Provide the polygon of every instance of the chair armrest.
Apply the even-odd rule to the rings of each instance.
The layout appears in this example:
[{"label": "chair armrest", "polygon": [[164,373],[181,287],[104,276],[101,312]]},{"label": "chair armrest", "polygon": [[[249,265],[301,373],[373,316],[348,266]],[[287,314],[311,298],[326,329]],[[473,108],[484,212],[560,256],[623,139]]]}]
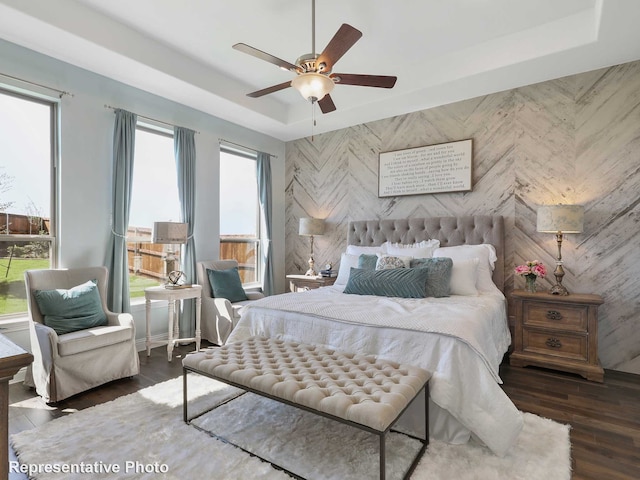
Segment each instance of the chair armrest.
[{"label": "chair armrest", "polygon": [[246,294],[249,300],[257,300],[265,297],[265,296],[262,292],[256,291],[246,291]]},{"label": "chair armrest", "polygon": [[133,317],[130,313],[116,313],[108,311],[104,313],[106,313],[107,319],[107,325],[111,326],[115,326],[136,327],[134,322]]},{"label": "chair armrest", "polygon": [[218,314],[220,316],[232,322],[234,317],[232,304],[227,299],[223,298],[214,298],[213,301]]}]

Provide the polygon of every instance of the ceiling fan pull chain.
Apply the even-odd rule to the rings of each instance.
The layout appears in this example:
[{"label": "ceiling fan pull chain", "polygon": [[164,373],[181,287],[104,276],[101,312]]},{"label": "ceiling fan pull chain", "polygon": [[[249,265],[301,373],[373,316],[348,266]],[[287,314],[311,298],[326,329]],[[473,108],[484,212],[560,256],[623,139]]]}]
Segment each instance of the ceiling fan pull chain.
[{"label": "ceiling fan pull chain", "polygon": [[311,140],[313,143],[314,139],[314,128],[316,125],[315,111],[314,106],[314,102],[310,102],[311,106],[312,114],[312,125]]}]

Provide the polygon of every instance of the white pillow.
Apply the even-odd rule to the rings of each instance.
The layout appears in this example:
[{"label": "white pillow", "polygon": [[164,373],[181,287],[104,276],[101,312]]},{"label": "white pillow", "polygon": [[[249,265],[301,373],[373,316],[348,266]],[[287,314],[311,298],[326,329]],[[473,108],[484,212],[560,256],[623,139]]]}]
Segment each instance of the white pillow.
[{"label": "white pillow", "polygon": [[381,246],[364,246],[348,245],[346,251],[347,254],[352,255],[368,254],[385,253],[385,249]]},{"label": "white pillow", "polygon": [[337,277],[334,283],[336,285],[346,285],[348,281],[350,275],[350,271],[351,267],[357,268],[358,266],[359,255],[354,255],[343,253],[341,256],[340,264]]},{"label": "white pillow", "polygon": [[425,240],[417,243],[409,244],[392,243],[386,242],[382,246],[386,248],[386,253],[394,255],[409,255],[415,258],[431,258],[434,252],[440,245],[439,240],[433,239]]},{"label": "white pillow", "polygon": [[494,246],[489,244],[480,244],[478,245],[462,245],[450,247],[441,247],[435,250],[433,257],[447,257],[453,259],[454,269],[457,260],[464,260],[474,258],[479,258],[476,286],[478,291],[483,292],[495,291],[496,287],[492,279],[492,275],[497,257]]},{"label": "white pillow", "polygon": [[479,262],[479,258],[471,258],[473,259],[458,260],[454,260],[453,263],[450,282],[450,294],[455,295],[477,295],[478,291],[476,287],[477,275]]}]

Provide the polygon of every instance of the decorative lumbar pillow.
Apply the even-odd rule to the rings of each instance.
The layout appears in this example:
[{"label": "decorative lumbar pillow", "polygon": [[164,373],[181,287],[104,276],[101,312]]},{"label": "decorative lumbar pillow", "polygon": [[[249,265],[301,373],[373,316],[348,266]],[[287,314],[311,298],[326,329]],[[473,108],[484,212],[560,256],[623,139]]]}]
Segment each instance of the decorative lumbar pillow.
[{"label": "decorative lumbar pillow", "polygon": [[58,335],[103,325],[107,325],[107,320],[97,286],[97,281],[92,280],[67,290],[63,289],[47,290],[35,290],[33,293],[39,309],[44,318],[44,324],[54,329]]},{"label": "decorative lumbar pillow", "polygon": [[410,266],[411,256],[398,256],[382,254],[378,253],[377,256],[378,257],[375,268],[377,270],[389,269],[402,268],[409,268]]},{"label": "decorative lumbar pillow", "polygon": [[242,286],[242,282],[239,275],[238,267],[231,267],[233,268],[222,270],[217,270],[207,269],[207,274],[212,291],[213,296],[217,298],[224,298],[228,300],[232,303],[248,300],[248,298]]},{"label": "decorative lumbar pillow", "polygon": [[375,254],[360,254],[359,256],[357,268],[367,269],[372,270],[376,269],[376,265],[379,257]]},{"label": "decorative lumbar pillow", "polygon": [[412,259],[410,264],[411,268],[423,268],[427,269],[428,273],[426,284],[426,296],[435,298],[446,297],[450,295],[450,286],[453,262],[450,258],[424,258]]},{"label": "decorative lumbar pillow", "polygon": [[440,241],[435,239],[431,239],[411,244],[389,243],[382,244],[386,250],[386,253],[392,255],[406,256],[408,255],[414,258],[428,258],[432,257],[434,252],[440,245]]},{"label": "decorative lumbar pillow", "polygon": [[413,298],[424,298],[426,294],[425,287],[428,275],[427,269],[423,268],[406,269],[402,268],[379,270],[371,270],[352,268],[347,284],[344,290],[344,294],[371,295],[392,297]]}]

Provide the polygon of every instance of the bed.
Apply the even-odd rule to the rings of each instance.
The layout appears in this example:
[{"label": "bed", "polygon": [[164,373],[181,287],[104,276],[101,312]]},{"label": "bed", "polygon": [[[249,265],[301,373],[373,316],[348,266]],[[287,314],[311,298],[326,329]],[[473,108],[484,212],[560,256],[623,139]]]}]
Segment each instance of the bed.
[{"label": "bed", "polygon": [[[369,354],[421,367],[433,373],[430,381],[429,428],[431,437],[454,444],[466,443],[472,436],[501,456],[507,452],[521,431],[523,423],[522,416],[500,387],[499,365],[510,343],[505,298],[502,292],[504,284],[504,221],[500,216],[474,216],[470,217],[439,217],[392,220],[352,221],[348,228],[348,245],[341,259],[340,272],[334,286],[314,290],[272,296],[252,303],[243,310],[241,318],[227,342],[232,342],[259,335],[316,344],[343,351]],[[451,295],[425,298],[402,298],[344,293],[353,289],[354,278],[348,276],[363,258],[392,256],[394,261],[401,259],[410,267],[408,259],[430,255],[438,257],[452,258]],[[412,433],[420,434],[420,419],[424,414],[424,405],[415,405],[403,419],[402,426]]]}]

